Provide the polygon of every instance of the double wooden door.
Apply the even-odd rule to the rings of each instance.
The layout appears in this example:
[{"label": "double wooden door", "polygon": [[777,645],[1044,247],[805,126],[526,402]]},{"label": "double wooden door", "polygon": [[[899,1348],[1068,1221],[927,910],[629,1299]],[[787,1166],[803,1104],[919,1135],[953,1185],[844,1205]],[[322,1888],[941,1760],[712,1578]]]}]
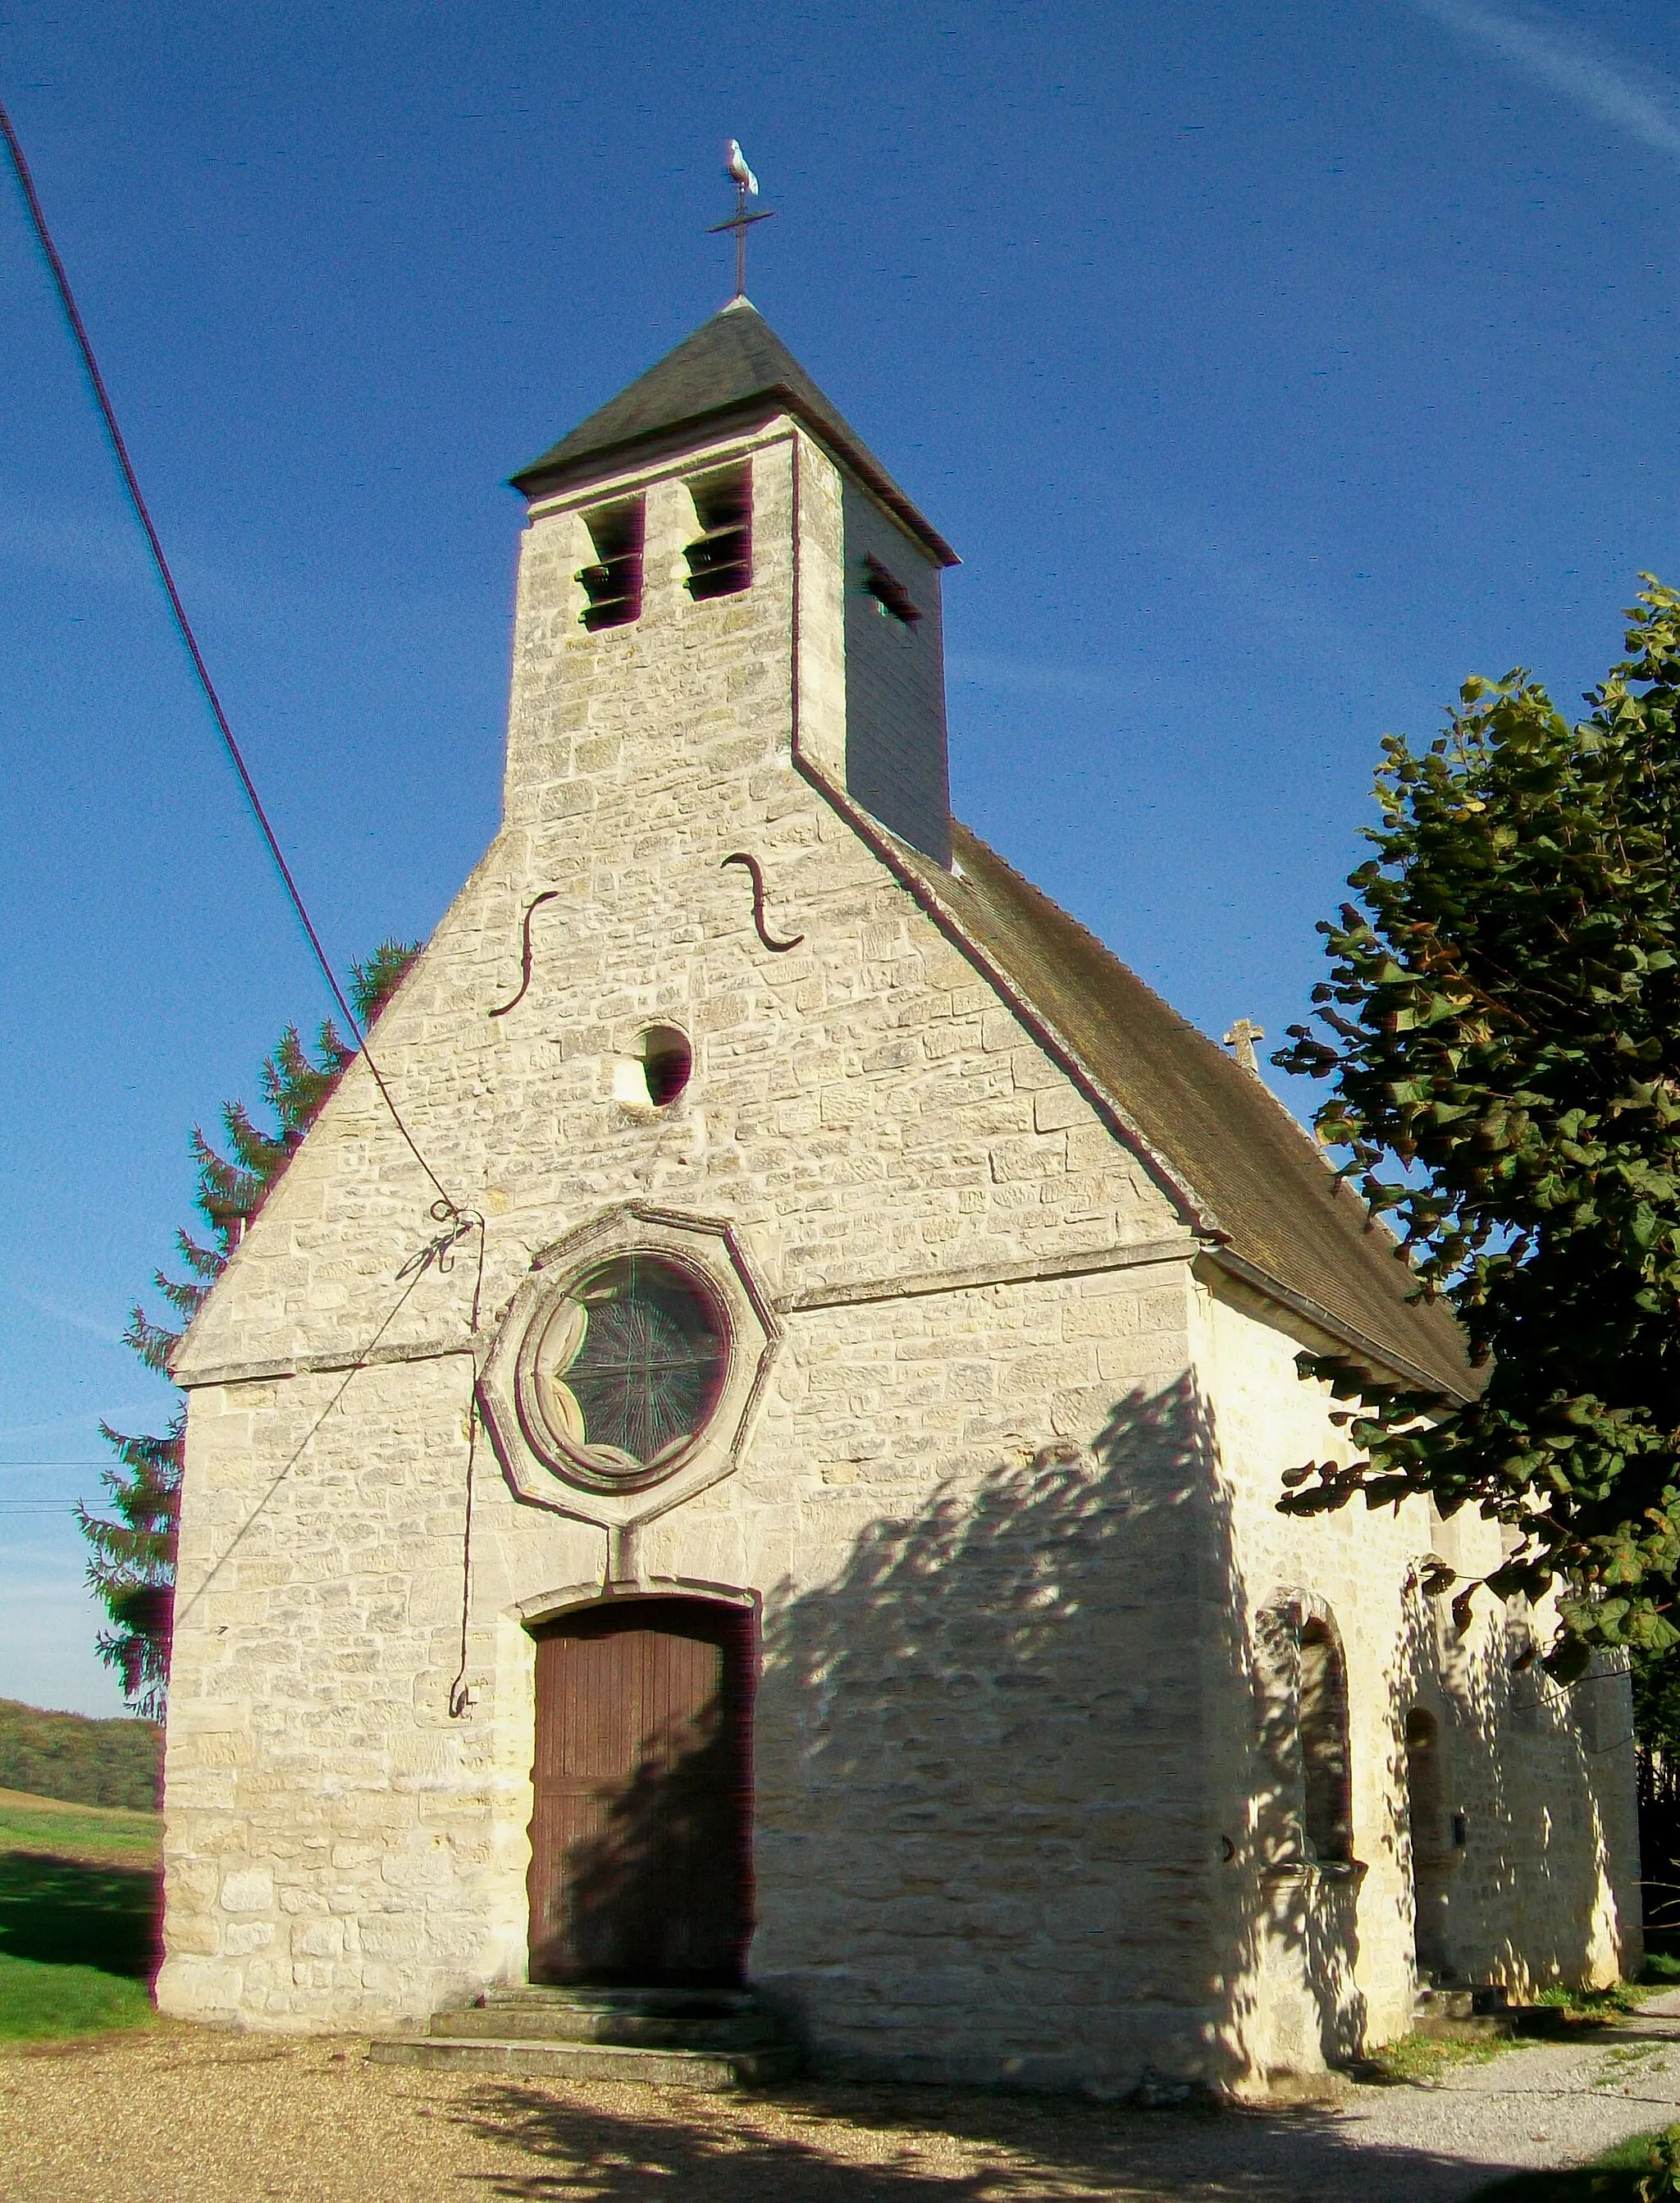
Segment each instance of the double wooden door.
[{"label": "double wooden door", "polygon": [[738,1609],[685,1598],[616,1601],[563,1617],[538,1633],[530,1905],[530,1973],[533,1981],[641,1985],[717,1985],[740,1980],[751,1926],[751,1649],[749,1617]]}]

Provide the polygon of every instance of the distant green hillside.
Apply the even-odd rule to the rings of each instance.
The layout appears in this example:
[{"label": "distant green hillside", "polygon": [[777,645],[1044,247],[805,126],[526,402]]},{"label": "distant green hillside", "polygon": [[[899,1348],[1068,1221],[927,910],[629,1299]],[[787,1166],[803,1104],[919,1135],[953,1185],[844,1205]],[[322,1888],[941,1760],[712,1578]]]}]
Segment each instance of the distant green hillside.
[{"label": "distant green hillside", "polygon": [[162,1733],[161,1725],[132,1717],[97,1720],[68,1713],[40,1710],[19,1702],[0,1699],[0,1787],[81,1804],[151,1811],[158,1806],[161,1785]]}]

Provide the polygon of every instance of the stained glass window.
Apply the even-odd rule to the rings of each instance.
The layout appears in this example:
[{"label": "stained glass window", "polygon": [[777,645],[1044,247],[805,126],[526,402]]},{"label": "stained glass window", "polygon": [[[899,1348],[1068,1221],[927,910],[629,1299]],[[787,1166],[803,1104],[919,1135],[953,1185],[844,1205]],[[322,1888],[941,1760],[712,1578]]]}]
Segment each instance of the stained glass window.
[{"label": "stained glass window", "polygon": [[728,1336],[721,1308],[702,1279],[675,1262],[644,1254],[613,1259],[585,1274],[556,1305],[545,1327],[535,1363],[544,1417],[563,1438],[599,1468],[632,1474],[673,1462],[700,1432],[716,1404],[728,1371]]}]

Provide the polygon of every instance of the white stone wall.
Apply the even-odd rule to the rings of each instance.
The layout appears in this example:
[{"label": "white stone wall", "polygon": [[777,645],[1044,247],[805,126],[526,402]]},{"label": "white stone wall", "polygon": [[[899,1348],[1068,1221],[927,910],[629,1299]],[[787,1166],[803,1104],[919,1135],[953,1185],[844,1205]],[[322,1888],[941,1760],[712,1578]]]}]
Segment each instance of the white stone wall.
[{"label": "white stone wall", "polygon": [[[168,1761],[165,2010],[271,2027],[393,2026],[523,1972],[533,1662],[527,1623],[599,1593],[609,1564],[602,1531],[514,1497],[482,1435],[475,1468],[463,1715],[449,1713],[461,1653],[473,1307],[481,1345],[539,1250],[613,1204],[634,1199],[729,1222],[785,1329],[766,1395],[734,1474],[638,1530],[627,1566],[643,1589],[698,1588],[751,1604],[760,1627],[754,1976],[788,2004],[822,2060],[836,2068],[1124,2088],[1147,2064],[1228,2081],[1253,2065],[1316,2059],[1309,1987],[1250,1931],[1243,1863],[1253,1779],[1246,1630],[1259,1586],[1313,1577],[1343,1618],[1359,1713],[1358,1827],[1372,1834],[1354,1985],[1382,2027],[1403,1995],[1409,1940],[1382,1722],[1403,1574],[1422,1533],[1361,1515],[1299,1527],[1271,1511],[1278,1471],[1333,1443],[1322,1397],[1294,1376],[1294,1338],[1194,1285],[1184,1222],[1158,1180],[797,764],[844,771],[843,557],[836,470],[788,422],[753,439],[755,587],[696,605],[680,585],[693,511],[675,467],[647,477],[645,609],[635,626],[588,636],[578,623],[587,536],[572,505],[537,511],[521,569],[505,825],[376,1028],[376,1058],[423,1153],[484,1232],[406,1278],[435,1196],[360,1066],[345,1079],[193,1326],[176,1373],[192,1391]],[[660,1113],[614,1099],[622,1063],[649,1023],[681,1026],[694,1048],[688,1090]],[[760,942],[737,849],[763,863],[779,954]],[[533,912],[532,985],[515,1010],[523,913]],[[742,446],[696,452],[695,474]]]},{"label": "white stone wall", "polygon": [[[1287,2070],[1407,2031],[1412,2003],[1412,1872],[1404,1744],[1406,1714],[1420,1707],[1437,1720],[1446,1760],[1447,1810],[1462,1812],[1465,1842],[1449,1864],[1448,1939],[1457,1979],[1503,1984],[1519,1999],[1551,1982],[1604,1983],[1641,1964],[1636,1828],[1625,1678],[1603,1676],[1560,1693],[1534,1669],[1514,1678],[1508,1669],[1521,1618],[1483,1592],[1462,1639],[1450,1619],[1451,1594],[1428,1601],[1416,1586],[1418,1562],[1433,1553],[1471,1579],[1498,1567],[1499,1529],[1465,1514],[1444,1527],[1422,1500],[1374,1512],[1360,1505],[1302,1521],[1276,1511],[1281,1474],[1312,1460],[1352,1458],[1346,1437],[1328,1425],[1329,1387],[1294,1378],[1294,1356],[1332,1344],[1205,1264],[1195,1325],[1197,1377],[1212,1406],[1221,1534],[1230,1552],[1231,1606],[1225,1629],[1210,1634],[1210,1687],[1229,1708],[1209,1724],[1219,1742],[1216,1816],[1235,1846],[1224,1869],[1226,1929],[1243,1954],[1231,2013],[1235,2041],[1253,2070]],[[1314,1876],[1267,1885],[1255,1841],[1264,1773],[1254,1753],[1255,1617],[1280,1586],[1316,1593],[1334,1616],[1349,1671],[1354,1854],[1363,1870],[1351,1887]],[[1532,1617],[1541,1646],[1551,1639],[1553,1616]]]}]

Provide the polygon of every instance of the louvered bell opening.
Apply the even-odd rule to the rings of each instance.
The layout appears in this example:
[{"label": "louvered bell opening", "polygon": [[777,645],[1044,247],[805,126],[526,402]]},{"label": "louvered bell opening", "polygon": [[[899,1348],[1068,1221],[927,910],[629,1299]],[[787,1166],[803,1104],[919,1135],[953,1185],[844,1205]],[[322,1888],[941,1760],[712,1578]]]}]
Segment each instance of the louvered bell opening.
[{"label": "louvered bell opening", "polygon": [[906,628],[913,628],[920,620],[923,613],[903,584],[872,554],[866,556],[864,567],[863,587],[874,599],[881,615],[892,617]]},{"label": "louvered bell opening", "polygon": [[581,569],[575,576],[588,600],[580,617],[588,631],[628,624],[639,618],[642,603],[644,522],[643,500],[638,499],[584,516],[598,556],[596,562]]},{"label": "louvered bell opening", "polygon": [[752,577],[751,468],[744,464],[688,484],[702,534],[684,550],[689,570],[686,584],[693,599],[701,600],[736,594],[751,588]]}]

